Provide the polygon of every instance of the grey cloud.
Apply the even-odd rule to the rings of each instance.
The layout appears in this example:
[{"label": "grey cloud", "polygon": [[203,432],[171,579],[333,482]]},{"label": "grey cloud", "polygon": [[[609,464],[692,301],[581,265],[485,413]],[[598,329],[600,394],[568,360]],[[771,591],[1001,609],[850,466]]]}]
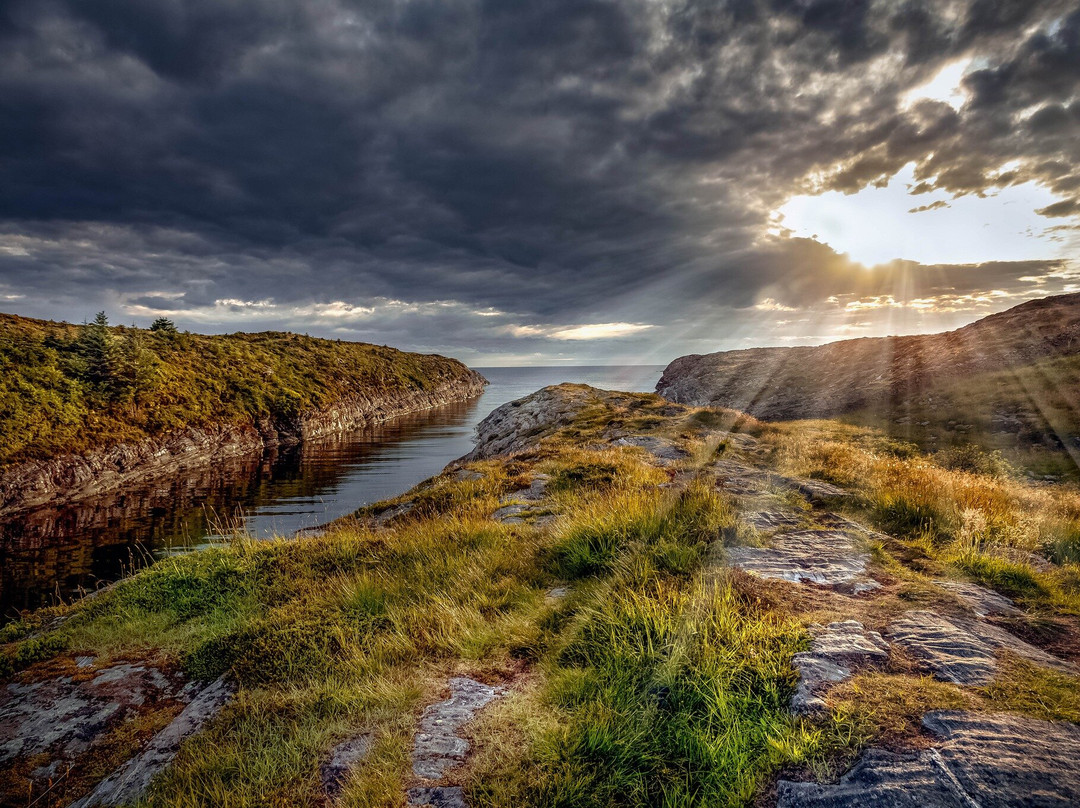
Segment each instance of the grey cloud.
[{"label": "grey cloud", "polygon": [[[1080,14],[1063,2],[792,0],[652,3],[641,0],[547,0],[526,4],[488,0],[271,0],[74,1],[10,0],[0,14],[0,293],[25,294],[24,312],[79,319],[100,305],[188,312],[214,311],[218,300],[274,301],[276,315],[334,301],[456,301],[462,308],[434,316],[389,309],[348,333],[419,345],[415,329],[442,329],[445,344],[542,348],[543,338],[507,337],[501,326],[626,322],[668,325],[690,310],[746,311],[765,296],[804,309],[839,294],[887,294],[905,278],[946,278],[933,289],[1026,288],[1020,277],[1056,267],[906,268],[867,274],[821,244],[764,238],[770,211],[815,172],[832,170],[832,186],[852,192],[915,161],[923,189],[968,192],[1034,178],[1070,195],[1076,192]],[[971,101],[959,110],[933,101],[904,106],[901,96],[954,58],[983,58],[986,67],[966,77]],[[1045,215],[1074,216],[1075,200],[1048,207]],[[486,308],[507,314],[501,320],[468,313]],[[1010,175],[993,174],[1008,160],[1021,163]],[[237,328],[284,322],[236,319]],[[316,328],[341,328],[327,320],[309,320]]]}]

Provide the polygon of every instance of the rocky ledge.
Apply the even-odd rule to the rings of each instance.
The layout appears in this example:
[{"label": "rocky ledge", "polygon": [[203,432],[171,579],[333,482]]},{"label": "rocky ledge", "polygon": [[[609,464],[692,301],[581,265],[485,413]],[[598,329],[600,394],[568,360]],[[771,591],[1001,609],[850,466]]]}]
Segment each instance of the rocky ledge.
[{"label": "rocky ledge", "polygon": [[255,423],[223,424],[207,427],[189,427],[160,437],[131,444],[122,444],[81,455],[68,455],[48,460],[30,461],[0,470],[0,515],[52,503],[78,500],[125,484],[164,475],[182,468],[202,465],[225,457],[253,454],[278,444],[308,440],[385,421],[395,417],[469,399],[480,394],[488,381],[478,373],[463,367],[462,375],[442,380],[430,388],[371,392],[361,391],[324,410],[306,413],[294,419],[284,420],[265,419]]}]

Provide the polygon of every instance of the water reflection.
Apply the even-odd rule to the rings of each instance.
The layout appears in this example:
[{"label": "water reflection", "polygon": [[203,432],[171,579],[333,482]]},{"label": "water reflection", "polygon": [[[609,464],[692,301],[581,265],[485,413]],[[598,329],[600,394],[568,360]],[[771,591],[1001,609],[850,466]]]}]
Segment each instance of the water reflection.
[{"label": "water reflection", "polygon": [[[360,506],[399,494],[439,469],[440,465],[470,450],[469,430],[463,429],[479,405],[478,399],[412,415],[354,432],[267,453],[262,456],[230,458],[141,486],[129,487],[68,505],[44,507],[22,514],[0,526],[0,605],[4,616],[72,596],[118,578],[164,553],[211,544],[224,528],[240,523],[255,536],[288,535],[350,513]],[[438,458],[432,456],[433,443],[445,448]]]},{"label": "water reflection", "polygon": [[611,389],[651,391],[663,368],[650,366],[589,368],[500,368],[480,369],[491,383],[480,398],[407,416],[369,428],[254,457],[231,458],[139,486],[131,486],[65,506],[43,507],[0,522],[0,623],[18,611],[66,599],[116,579],[162,555],[203,546],[222,536],[220,525],[240,523],[255,536],[289,535],[353,512],[361,506],[397,495],[442,469],[450,461],[470,451],[475,424],[493,408],[547,385],[569,380]]}]

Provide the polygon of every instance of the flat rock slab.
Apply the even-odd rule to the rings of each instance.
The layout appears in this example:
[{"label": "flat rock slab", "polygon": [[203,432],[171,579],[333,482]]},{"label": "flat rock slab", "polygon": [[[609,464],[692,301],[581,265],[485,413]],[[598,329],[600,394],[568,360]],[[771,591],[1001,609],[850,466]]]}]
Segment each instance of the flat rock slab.
[{"label": "flat rock slab", "polygon": [[449,680],[451,695],[447,700],[428,706],[422,714],[412,753],[413,772],[416,777],[428,780],[438,780],[448,770],[464,762],[469,748],[469,742],[458,733],[480,710],[498,697],[502,690],[465,677],[454,677]]},{"label": "flat rock slab", "polygon": [[138,800],[146,790],[154,776],[163,771],[176,755],[183,741],[197,732],[225,706],[232,696],[233,688],[221,678],[200,691],[171,723],[159,732],[142,752],[100,783],[90,794],[72,804],[71,808],[92,808],[96,806],[119,806],[132,804]]},{"label": "flat rock slab", "polygon": [[1019,616],[1023,613],[1009,598],[973,583],[939,580],[934,583],[951,592],[980,617],[991,616]]},{"label": "flat rock slab", "polygon": [[762,493],[768,490],[771,484],[772,474],[767,471],[736,460],[720,460],[711,465],[710,470],[716,478],[717,486],[730,493],[738,495],[750,495]]},{"label": "flat rock slab", "polygon": [[418,787],[409,789],[407,793],[408,805],[413,806],[430,806],[430,808],[467,808],[462,787],[446,786],[439,787]]},{"label": "flat rock slab", "polygon": [[750,526],[761,532],[768,532],[783,529],[791,529],[799,527],[802,523],[802,518],[797,512],[778,510],[760,510],[743,515],[742,519]]},{"label": "flat rock slab", "polygon": [[348,779],[357,766],[366,759],[371,747],[371,735],[364,733],[348,739],[340,743],[331,750],[330,758],[320,766],[320,781],[324,795],[332,802],[340,795]]},{"label": "flat rock slab", "polygon": [[496,521],[509,524],[521,524],[526,520],[521,515],[530,510],[530,506],[523,504],[512,504],[503,506],[493,512],[491,518]]},{"label": "flat rock slab", "polygon": [[181,677],[144,664],[121,663],[104,669],[82,682],[66,676],[33,683],[11,682],[0,691],[0,763],[20,757],[48,753],[59,759],[72,760],[85,751],[93,741],[147,707],[180,698],[185,684]]},{"label": "flat rock slab", "polygon": [[824,502],[836,499],[850,497],[851,493],[833,484],[818,480],[798,477],[787,477],[775,476],[775,484],[797,491],[811,502]]},{"label": "flat rock slab", "polygon": [[997,653],[999,649],[1007,649],[1035,663],[1068,673],[1077,673],[1075,667],[1021,640],[1003,629],[980,620],[970,620],[954,617],[946,618],[930,610],[909,611],[885,630],[889,640],[902,648],[931,671],[935,677],[955,684],[974,686],[989,684],[997,673]]},{"label": "flat rock slab", "polygon": [[547,493],[547,486],[550,479],[549,475],[545,474],[538,474],[531,481],[529,487],[517,490],[502,499],[503,504],[514,502],[538,502],[544,499]]},{"label": "flat rock slab", "polygon": [[803,530],[780,534],[773,537],[770,547],[733,547],[727,549],[729,564],[763,578],[784,580],[796,583],[811,583],[853,594],[878,588],[879,584],[866,575],[870,555],[857,547],[851,537],[846,532],[829,530]]},{"label": "flat rock slab", "polygon": [[997,670],[996,646],[982,638],[932,611],[920,610],[909,612],[888,627],[886,633],[890,641],[902,648],[940,679],[962,685],[982,685],[991,682]]},{"label": "flat rock slab", "polygon": [[957,711],[945,711],[926,714],[922,724],[940,739],[940,745],[917,754],[899,755],[872,749],[835,785],[783,782],[778,783],[778,808],[1063,808],[1080,804],[1080,727],[1064,722],[1049,722],[1003,714],[981,714]]},{"label": "flat rock slab", "polygon": [[817,695],[832,684],[844,681],[851,677],[854,670],[873,662],[882,662],[888,658],[888,645],[877,632],[867,631],[859,621],[851,620],[831,623],[827,626],[810,626],[815,636],[809,651],[795,654],[792,662],[801,675],[792,701],[792,709],[799,713],[809,713],[826,708],[825,702]]},{"label": "flat rock slab", "polygon": [[689,457],[689,453],[678,446],[672,441],[654,436],[627,436],[615,440],[612,445],[617,446],[625,446],[641,448],[658,459],[665,462],[675,462]]}]

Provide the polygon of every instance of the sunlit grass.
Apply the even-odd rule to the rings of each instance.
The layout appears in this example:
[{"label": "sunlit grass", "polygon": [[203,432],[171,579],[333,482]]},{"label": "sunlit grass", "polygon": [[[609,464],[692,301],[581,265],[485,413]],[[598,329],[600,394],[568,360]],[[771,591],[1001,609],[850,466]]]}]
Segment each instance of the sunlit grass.
[{"label": "sunlit grass", "polygon": [[[1006,656],[998,678],[987,688],[963,689],[922,676],[899,656],[885,670],[865,671],[826,695],[831,711],[811,719],[792,715],[793,655],[808,646],[811,619],[843,619],[863,607],[870,622],[946,597],[932,583],[942,575],[976,580],[1015,599],[1055,626],[1063,613],[1080,613],[1080,575],[1075,564],[1044,568],[1030,552],[1071,563],[1080,522],[1080,494],[1063,487],[1035,487],[999,469],[976,471],[944,464],[872,431],[828,423],[750,425],[761,441],[761,457],[783,472],[834,481],[855,493],[848,514],[884,532],[870,543],[875,565],[894,581],[895,594],[850,601],[735,574],[722,564],[727,542],[768,538],[745,534],[733,502],[699,468],[728,446],[710,430],[733,423],[730,413],[674,409],[654,397],[632,395],[586,411],[581,420],[515,457],[469,464],[478,477],[442,474],[394,500],[414,507],[382,528],[368,520],[381,506],[340,521],[322,536],[267,542],[244,537],[206,551],[165,559],[92,600],[4,627],[6,671],[33,665],[58,654],[91,652],[105,659],[165,657],[201,680],[227,674],[239,684],[238,697],[205,733],[186,743],[166,775],[157,780],[145,804],[191,807],[311,804],[319,799],[318,769],[336,743],[361,731],[372,738],[371,754],[346,785],[342,806],[400,806],[408,784],[412,736],[422,707],[441,698],[446,677],[460,672],[504,684],[507,693],[470,728],[476,754],[456,776],[475,806],[750,805],[783,769],[833,775],[868,743],[916,741],[922,714],[931,709],[1003,709],[1046,718],[1080,721],[1077,680]],[[679,467],[657,468],[639,448],[591,448],[603,430],[630,423],[678,441],[691,454]],[[536,523],[502,524],[490,515],[543,474],[547,491]],[[790,490],[785,495],[812,522],[816,512]],[[34,635],[54,613],[70,619],[52,631]],[[570,590],[562,600],[547,597],[555,586]]]},{"label": "sunlit grass", "polygon": [[[873,431],[826,422],[805,422],[776,427],[769,433],[778,465],[788,472],[821,478],[840,484],[858,495],[857,510],[883,532],[912,544],[942,564],[1034,607],[1047,607],[1080,615],[1080,571],[1075,562],[1080,544],[1080,492],[1068,485],[1036,486],[1011,474],[981,473],[947,467]],[[1045,571],[1031,554],[1042,555],[1062,565]]]}]

